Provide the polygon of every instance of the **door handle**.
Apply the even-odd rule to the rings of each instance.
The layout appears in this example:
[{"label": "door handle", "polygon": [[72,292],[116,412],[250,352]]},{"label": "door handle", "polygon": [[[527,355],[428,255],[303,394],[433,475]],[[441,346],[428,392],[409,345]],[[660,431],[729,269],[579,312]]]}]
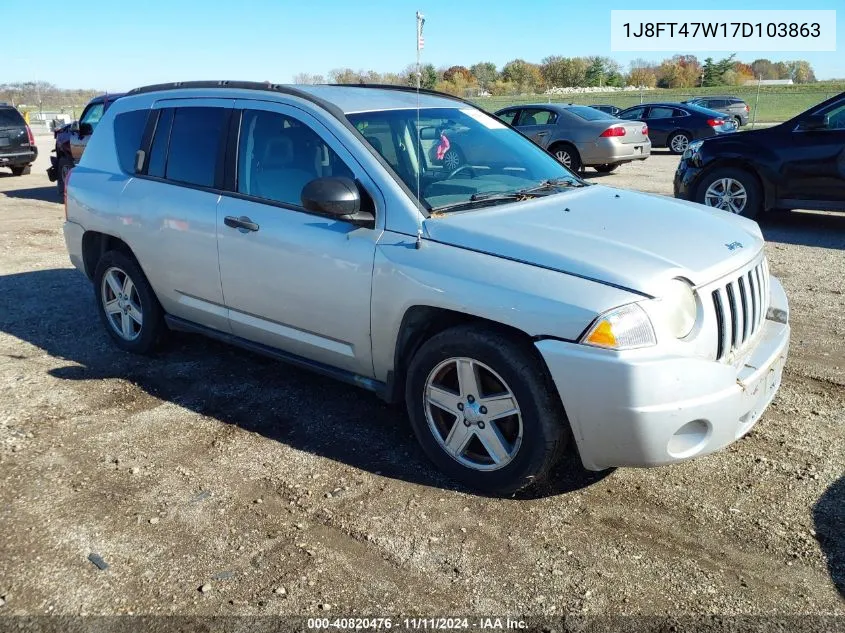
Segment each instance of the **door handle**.
[{"label": "door handle", "polygon": [[539,137],[545,137],[549,135],[549,132],[547,131],[542,131],[535,134]]},{"label": "door handle", "polygon": [[259,225],[251,221],[251,219],[246,216],[242,216],[238,218],[233,216],[226,216],[224,219],[224,224],[229,227],[255,232],[259,230]]}]

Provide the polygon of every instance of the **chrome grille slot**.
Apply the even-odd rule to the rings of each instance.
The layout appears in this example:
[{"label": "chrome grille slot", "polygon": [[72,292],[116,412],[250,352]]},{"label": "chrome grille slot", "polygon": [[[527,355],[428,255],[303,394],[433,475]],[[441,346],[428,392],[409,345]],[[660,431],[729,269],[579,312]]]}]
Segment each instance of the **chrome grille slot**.
[{"label": "chrome grille slot", "polygon": [[728,359],[734,351],[740,350],[753,339],[764,323],[769,301],[769,273],[767,261],[762,258],[750,266],[712,285],[711,295],[716,318],[717,335],[716,348],[716,359],[722,361]]}]

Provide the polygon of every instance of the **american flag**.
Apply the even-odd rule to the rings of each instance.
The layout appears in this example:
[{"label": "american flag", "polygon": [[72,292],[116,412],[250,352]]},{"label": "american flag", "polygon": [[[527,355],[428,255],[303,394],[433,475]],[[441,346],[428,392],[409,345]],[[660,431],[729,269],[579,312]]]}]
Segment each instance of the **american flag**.
[{"label": "american flag", "polygon": [[425,18],[419,15],[418,20],[418,41],[417,50],[421,50],[424,48],[424,44],[423,29],[425,21]]}]

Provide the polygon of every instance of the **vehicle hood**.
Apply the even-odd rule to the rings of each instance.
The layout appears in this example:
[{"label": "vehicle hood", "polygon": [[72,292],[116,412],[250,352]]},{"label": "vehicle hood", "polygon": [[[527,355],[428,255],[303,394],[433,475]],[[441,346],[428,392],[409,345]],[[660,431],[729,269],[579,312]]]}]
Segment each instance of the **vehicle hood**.
[{"label": "vehicle hood", "polygon": [[684,277],[697,286],[710,282],[737,269],[755,257],[763,247],[762,235],[757,223],[723,211],[667,197],[592,185],[541,198],[431,217],[424,221],[424,235],[435,241],[591,279],[651,296],[660,296],[667,279]]}]

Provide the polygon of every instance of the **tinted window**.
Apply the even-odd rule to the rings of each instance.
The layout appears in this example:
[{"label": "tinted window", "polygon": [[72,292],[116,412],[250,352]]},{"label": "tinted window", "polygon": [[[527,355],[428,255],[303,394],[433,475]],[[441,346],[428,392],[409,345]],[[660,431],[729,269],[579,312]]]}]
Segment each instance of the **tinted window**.
[{"label": "tinted window", "polygon": [[567,108],[567,112],[586,120],[608,120],[615,119],[617,118],[602,110],[598,110],[592,107],[586,106],[576,106]]},{"label": "tinted window", "polygon": [[828,124],[827,129],[845,129],[845,102],[840,101],[834,104],[822,112],[828,116]]},{"label": "tinted window", "polygon": [[707,107],[714,108],[723,108],[727,107],[727,102],[724,100],[718,99],[714,99],[709,102],[709,106]]},{"label": "tinted window", "polygon": [[114,132],[116,148],[120,167],[125,173],[134,174],[135,170],[135,156],[140,147],[147,119],[148,110],[136,110],[116,115],[114,125]]},{"label": "tinted window", "polygon": [[220,144],[224,134],[230,110],[222,108],[206,107],[186,107],[176,109],[172,125],[165,173],[166,179],[178,182],[209,187],[214,185],[216,168]]},{"label": "tinted window", "polygon": [[641,119],[645,111],[645,107],[637,107],[619,113],[618,118],[625,119]]},{"label": "tinted window", "polygon": [[25,122],[21,114],[15,108],[0,108],[0,126],[24,126]]},{"label": "tinted window", "polygon": [[[312,180],[321,177],[338,176],[353,177],[352,172],[330,147],[310,128],[296,119],[277,113],[255,110],[247,110],[243,113],[238,154],[238,192],[290,205],[301,206],[301,193],[304,186]],[[173,135],[179,120],[178,112]]]},{"label": "tinted window", "polygon": [[514,123],[514,119],[519,110],[508,110],[510,111],[503,112],[497,115],[500,119],[506,122],[511,125],[515,124]]},{"label": "tinted window", "polygon": [[656,107],[651,107],[648,117],[650,119],[658,119],[673,118],[675,110],[670,107],[665,107],[660,106]]},{"label": "tinted window", "polygon": [[173,109],[164,109],[159,111],[158,119],[155,130],[154,137],[148,161],[147,173],[152,176],[160,177],[164,178],[167,156],[167,152],[173,118]]}]

